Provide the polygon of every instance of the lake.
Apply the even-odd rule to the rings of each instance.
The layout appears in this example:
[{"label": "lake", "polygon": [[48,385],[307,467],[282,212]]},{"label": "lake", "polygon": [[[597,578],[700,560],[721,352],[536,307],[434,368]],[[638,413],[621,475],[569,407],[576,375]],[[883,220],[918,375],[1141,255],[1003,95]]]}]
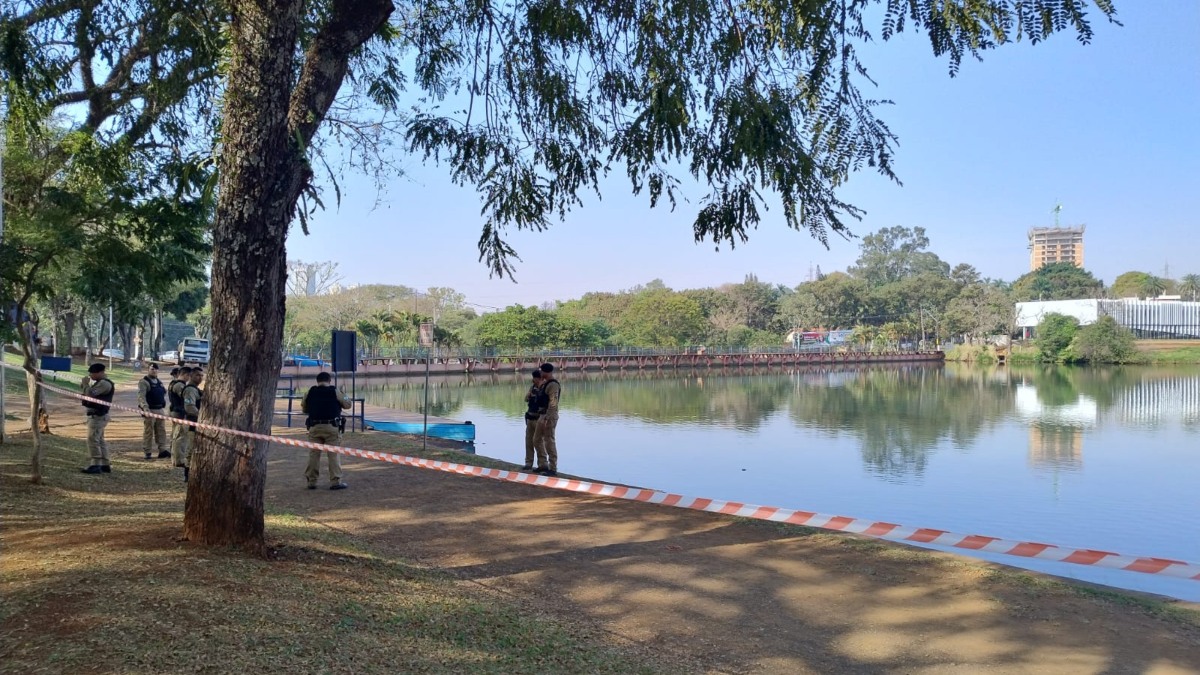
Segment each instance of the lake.
[{"label": "lake", "polygon": [[[558,434],[561,473],[690,495],[826,513],[981,535],[1200,562],[1200,368],[981,368],[949,364],[934,366],[814,368],[791,371],[724,370],[562,374],[563,398]],[[476,423],[478,454],[520,463],[523,457],[526,374],[440,377],[431,380],[429,414]],[[982,558],[1080,579],[1200,602],[1200,582],[981,553]],[[422,378],[362,379],[357,390],[369,403],[420,412],[424,396]]]}]

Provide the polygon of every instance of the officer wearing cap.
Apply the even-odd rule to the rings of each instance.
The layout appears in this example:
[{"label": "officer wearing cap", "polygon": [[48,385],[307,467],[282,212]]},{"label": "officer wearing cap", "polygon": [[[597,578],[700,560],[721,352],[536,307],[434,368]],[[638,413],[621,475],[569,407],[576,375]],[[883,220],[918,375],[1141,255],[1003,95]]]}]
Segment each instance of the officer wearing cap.
[{"label": "officer wearing cap", "polygon": [[[301,402],[301,410],[307,414],[306,424],[309,440],[315,443],[326,444],[339,444],[340,432],[344,425],[342,410],[351,408],[351,400],[331,383],[331,375],[327,372],[320,372],[316,378],[316,385],[308,389]],[[342,479],[342,472],[339,453],[326,450],[331,490],[340,490],[349,487]],[[310,451],[309,459],[305,472],[308,489],[315,489],[317,485],[322,450],[313,447]]]},{"label": "officer wearing cap", "polygon": [[[203,393],[200,387],[204,373],[199,367],[191,369],[180,393],[182,404],[183,419],[188,422],[197,422],[200,410]],[[194,433],[194,426],[190,424],[179,424],[179,435],[174,439],[172,449],[175,459],[175,466],[183,468],[184,481],[188,480],[190,461],[190,449]]]},{"label": "officer wearing cap", "polygon": [[525,397],[527,405],[527,411],[524,416],[526,424],[524,464],[520,470],[524,471],[534,471],[535,448],[534,439],[537,423],[540,416],[539,398],[542,379],[542,371],[536,367],[532,372],[532,382],[530,388]]},{"label": "officer wearing cap", "polygon": [[539,465],[535,472],[550,476],[557,476],[557,461],[558,457],[555,433],[559,417],[559,407],[561,392],[561,385],[554,376],[554,366],[548,362],[539,366],[542,373],[542,383],[538,399],[540,416],[536,423],[533,439]]},{"label": "officer wearing cap", "polygon": [[[166,409],[167,397],[167,389],[158,377],[158,365],[151,363],[147,375],[140,380],[138,386],[138,405],[140,410],[157,415],[163,415]],[[168,458],[172,456],[168,448],[168,439],[164,420],[160,417],[145,416],[143,422],[143,449],[146,460],[152,460],[152,444],[157,446],[159,458]]]},{"label": "officer wearing cap", "polygon": [[88,376],[80,383],[83,395],[100,401],[83,400],[82,405],[86,408],[87,432],[87,445],[91,458],[90,466],[82,470],[83,473],[92,474],[107,473],[111,472],[107,445],[103,434],[109,421],[109,412],[115,389],[113,382],[106,377],[105,366],[101,363],[95,363],[88,367]]}]

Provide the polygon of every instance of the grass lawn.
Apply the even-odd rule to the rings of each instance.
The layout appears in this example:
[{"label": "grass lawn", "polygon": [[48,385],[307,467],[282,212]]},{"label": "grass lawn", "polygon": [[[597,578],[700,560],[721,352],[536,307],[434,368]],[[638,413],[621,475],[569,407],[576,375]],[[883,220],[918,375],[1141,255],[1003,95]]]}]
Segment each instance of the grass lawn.
[{"label": "grass lawn", "polygon": [[[617,643],[589,626],[557,622],[503,595],[381,555],[349,537],[291,513],[271,512],[266,519],[272,556],[266,561],[236,551],[201,547],[179,541],[184,493],[175,476],[156,463],[121,462],[113,476],[87,476],[74,471],[86,451],[82,442],[56,436],[46,437],[45,462],[57,474],[55,485],[35,487],[24,479],[30,439],[18,434],[0,448],[0,508],[3,512],[0,583],[5,601],[0,606],[0,655],[6,672],[143,672],[546,673],[644,673],[668,671],[640,649]],[[427,455],[463,459],[462,453],[436,448]]]},{"label": "grass lawn", "polygon": [[[139,379],[145,374],[143,370],[134,370],[131,363],[124,363],[114,360],[110,369],[108,359],[96,359],[93,361],[103,363],[106,367],[106,372],[110,380],[118,385]],[[87,368],[90,363],[74,357],[71,370],[66,372],[59,372],[46,376],[47,381],[53,383],[66,383],[77,386],[83,377],[87,376]],[[6,364],[22,368],[23,360],[22,355],[5,352],[3,357]],[[14,380],[18,381],[23,390],[24,383],[21,379],[22,373],[9,369],[7,378],[10,383]]]}]

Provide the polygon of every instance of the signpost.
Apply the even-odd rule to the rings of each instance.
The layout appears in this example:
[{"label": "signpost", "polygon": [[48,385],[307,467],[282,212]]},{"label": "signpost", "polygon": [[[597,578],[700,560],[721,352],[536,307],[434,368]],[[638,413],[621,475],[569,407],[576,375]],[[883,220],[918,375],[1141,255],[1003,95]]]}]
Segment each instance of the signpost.
[{"label": "signpost", "polygon": [[423,424],[423,437],[422,448],[424,452],[427,448],[428,415],[429,403],[429,380],[431,348],[434,343],[434,324],[425,322],[419,325],[419,344],[425,348],[425,376],[423,413],[424,417]]}]

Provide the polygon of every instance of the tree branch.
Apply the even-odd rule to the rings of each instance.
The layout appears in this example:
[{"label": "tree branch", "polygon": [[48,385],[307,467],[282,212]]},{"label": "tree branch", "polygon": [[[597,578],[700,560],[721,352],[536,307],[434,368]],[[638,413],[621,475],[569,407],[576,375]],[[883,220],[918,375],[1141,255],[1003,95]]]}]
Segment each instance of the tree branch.
[{"label": "tree branch", "polygon": [[30,11],[14,18],[14,22],[18,27],[25,28],[46,20],[61,17],[77,9],[77,0],[61,0],[55,3],[36,3]]},{"label": "tree branch", "polygon": [[288,127],[290,136],[300,142],[303,148],[307,148],[334,100],[346,74],[351,54],[375,34],[395,9],[391,0],[334,0],[329,20],[319,31],[306,53],[300,76],[289,103]]}]

